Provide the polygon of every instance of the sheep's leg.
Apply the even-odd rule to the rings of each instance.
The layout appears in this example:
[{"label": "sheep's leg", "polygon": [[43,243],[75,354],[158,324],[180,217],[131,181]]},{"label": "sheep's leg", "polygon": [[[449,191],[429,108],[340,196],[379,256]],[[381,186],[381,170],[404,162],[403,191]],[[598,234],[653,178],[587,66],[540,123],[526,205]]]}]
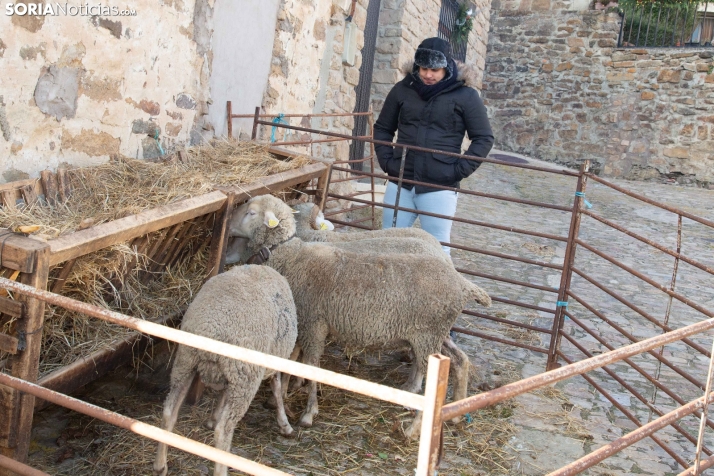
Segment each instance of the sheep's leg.
[{"label": "sheep's leg", "polygon": [[[302,347],[303,355],[303,360],[305,364],[319,367],[319,359],[324,351],[325,341],[329,332],[327,326],[316,326],[311,330],[310,339],[310,343]],[[313,423],[313,419],[319,412],[317,398],[317,382],[313,380],[309,382],[308,400],[306,409],[300,419],[298,425],[305,427],[311,427]]]},{"label": "sheep's leg", "polygon": [[[193,381],[196,371],[192,371],[176,378],[172,375],[170,391],[164,403],[163,416],[163,429],[170,432],[172,431],[177,420],[179,411],[184,401]],[[167,454],[168,446],[164,443],[159,443],[154,464],[154,474],[164,476],[167,474]],[[181,364],[177,361],[174,365],[174,369],[178,368]]]},{"label": "sheep's leg", "polygon": [[412,423],[404,432],[406,437],[411,440],[414,440],[418,438],[420,434],[420,430],[422,421],[422,412],[418,411]]},{"label": "sheep's leg", "polygon": [[293,430],[286,416],[284,405],[280,373],[276,373],[271,379],[270,383],[273,396],[276,401],[277,422],[280,429],[280,433],[284,436],[289,437],[293,435]]},{"label": "sheep's leg", "polygon": [[[282,395],[283,400],[287,398],[288,389],[291,375],[286,373],[282,373],[281,381]],[[273,409],[277,408],[277,402],[275,396],[271,395],[267,401],[264,406],[268,408]],[[299,355],[301,350],[300,346],[296,344],[290,356],[290,360],[296,361]],[[304,383],[304,379],[300,378],[295,378],[301,382],[301,387]]]},{"label": "sheep's leg", "polygon": [[415,359],[411,366],[410,375],[407,381],[402,385],[401,389],[407,391],[414,393],[419,393],[421,390],[423,378],[423,370],[421,373]]},{"label": "sheep's leg", "polygon": [[[446,356],[450,358],[450,375],[453,379],[453,401],[458,401],[467,398],[469,370],[469,357],[450,339],[445,339],[442,345],[442,353]],[[461,417],[455,417],[451,422],[458,423],[461,419]]]},{"label": "sheep's leg", "polygon": [[[216,411],[217,418],[214,433],[214,444],[217,449],[229,452],[235,428],[237,424],[243,417],[247,411],[251,402],[257,391],[262,379],[256,378],[249,381],[230,382],[224,392],[227,398],[221,398]],[[227,466],[216,462],[214,470],[214,476],[227,476]]]},{"label": "sheep's leg", "polygon": [[[296,391],[304,387],[305,383],[305,379],[301,377],[295,377],[290,388],[292,391]],[[298,361],[302,350],[300,345],[296,344],[290,357],[291,360]],[[284,373],[283,386],[284,395],[286,395],[288,390],[289,386],[290,375]]]},{"label": "sheep's leg", "polygon": [[219,417],[219,413],[224,406],[226,401],[227,395],[227,391],[224,389],[220,394],[219,398],[214,409],[211,416],[205,423],[205,427],[210,430],[214,430],[216,426],[216,422],[218,421]]}]

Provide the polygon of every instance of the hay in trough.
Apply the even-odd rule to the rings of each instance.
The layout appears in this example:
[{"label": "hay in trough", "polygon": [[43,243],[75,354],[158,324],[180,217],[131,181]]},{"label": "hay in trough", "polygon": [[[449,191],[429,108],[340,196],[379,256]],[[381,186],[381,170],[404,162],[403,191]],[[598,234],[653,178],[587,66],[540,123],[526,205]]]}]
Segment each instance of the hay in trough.
[{"label": "hay in trough", "polygon": [[118,219],[163,205],[210,192],[217,186],[235,185],[249,183],[261,177],[293,169],[308,164],[311,158],[300,155],[285,161],[276,159],[268,151],[268,145],[246,142],[218,140],[185,149],[182,162],[177,159],[166,162],[155,162],[127,159],[113,161],[94,167],[68,169],[71,192],[71,197],[65,202],[52,207],[40,203],[15,209],[8,207],[0,207],[0,227],[9,228],[25,225],[39,225],[36,235],[49,239],[75,231],[83,221],[89,220],[94,225]]},{"label": "hay in trough", "polygon": [[[290,439],[279,436],[274,411],[262,407],[270,393],[268,385],[264,383],[246,415],[236,428],[231,449],[233,453],[292,474],[305,475],[413,475],[417,460],[418,442],[406,440],[401,431],[411,423],[414,414],[402,407],[321,384],[319,393],[320,413],[311,429],[294,426],[298,438]],[[135,434],[83,416],[76,416],[69,422],[57,444],[42,445],[37,441],[31,456],[35,466],[52,474],[79,476],[99,474],[126,475],[151,474],[157,444]],[[508,441],[516,431],[510,421],[514,406],[511,401],[473,413],[468,421],[445,424],[445,456],[439,471],[440,475],[477,476],[507,474],[514,457],[508,450]],[[115,385],[122,381],[130,390],[126,392],[93,391],[86,400],[152,425],[160,426],[163,401],[168,391],[168,364],[156,361],[146,363],[155,367],[150,373],[145,365],[139,372],[138,381],[132,376],[125,380],[126,369],[112,376]],[[380,356],[364,354],[351,359],[335,346],[329,345],[321,363],[324,368],[392,386],[398,386],[408,378],[409,365],[400,362],[398,354],[383,352]],[[206,444],[213,445],[213,432],[202,427],[215,403],[216,393],[207,392],[197,406],[183,405],[175,432]],[[170,474],[196,475],[211,474],[214,463],[170,447],[168,459]],[[298,415],[306,403],[306,395],[299,391],[290,394],[286,404]],[[105,379],[96,385],[103,389],[112,385]]]},{"label": "hay in trough", "polygon": [[[43,202],[26,207],[0,207],[0,227],[11,228],[22,225],[39,225],[40,229],[33,235],[48,240],[71,233],[80,228],[111,221],[181,200],[213,191],[215,186],[249,183],[261,177],[303,166],[311,161],[307,156],[300,156],[285,161],[274,158],[268,151],[268,146],[251,142],[218,140],[183,150],[182,158],[160,163],[135,160],[120,160],[93,167],[68,169],[71,192],[69,199],[51,206]],[[185,235],[186,251],[182,252],[183,259],[174,261],[174,265],[165,270],[154,261],[148,250],[165,248],[168,229],[146,235],[143,248],[131,243],[121,243],[84,256],[76,260],[60,293],[72,298],[139,318],[158,321],[183,312],[202,283],[206,273],[210,220],[201,217],[195,220]],[[98,350],[115,345],[134,331],[53,306],[46,306],[40,362],[40,377]],[[14,319],[0,320],[0,332],[12,334]],[[57,274],[57,269],[50,271],[49,289],[53,287]],[[0,368],[7,355],[0,352]]]}]

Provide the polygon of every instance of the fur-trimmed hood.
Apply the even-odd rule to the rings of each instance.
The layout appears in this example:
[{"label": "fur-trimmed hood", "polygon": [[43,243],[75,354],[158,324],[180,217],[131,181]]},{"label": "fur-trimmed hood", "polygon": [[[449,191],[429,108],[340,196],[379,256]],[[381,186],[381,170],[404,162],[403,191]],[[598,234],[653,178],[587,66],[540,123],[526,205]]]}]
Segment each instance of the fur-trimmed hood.
[{"label": "fur-trimmed hood", "polygon": [[[477,90],[481,90],[481,85],[478,81],[478,72],[475,66],[466,64],[457,60],[453,60],[456,64],[458,72],[457,77],[457,81],[464,81],[465,86],[473,88]],[[400,70],[405,76],[412,73],[414,65],[414,60],[409,61],[404,63],[400,69]]]}]

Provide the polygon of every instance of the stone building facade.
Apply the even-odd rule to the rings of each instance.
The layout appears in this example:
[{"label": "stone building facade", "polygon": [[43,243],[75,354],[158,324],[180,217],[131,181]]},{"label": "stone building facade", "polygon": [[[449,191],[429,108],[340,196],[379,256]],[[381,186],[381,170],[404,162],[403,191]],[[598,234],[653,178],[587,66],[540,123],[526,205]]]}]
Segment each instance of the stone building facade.
[{"label": "stone building facade", "polygon": [[496,138],[496,147],[575,167],[584,160],[591,160],[596,171],[605,175],[634,179],[652,179],[664,176],[708,186],[714,183],[714,80],[711,48],[617,48],[620,25],[620,15],[599,11],[573,11],[569,3],[551,3],[547,0],[510,0],[494,3],[484,84],[484,96]]}]

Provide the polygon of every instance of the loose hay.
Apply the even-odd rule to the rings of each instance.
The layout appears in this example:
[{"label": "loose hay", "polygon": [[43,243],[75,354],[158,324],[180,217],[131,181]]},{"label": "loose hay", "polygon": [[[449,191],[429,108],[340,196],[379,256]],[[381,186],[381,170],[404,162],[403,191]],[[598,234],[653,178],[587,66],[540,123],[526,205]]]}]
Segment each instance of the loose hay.
[{"label": "loose hay", "polygon": [[[164,163],[135,160],[120,160],[93,167],[69,169],[67,173],[72,188],[68,201],[51,206],[44,202],[16,208],[0,207],[0,227],[10,228],[32,224],[40,227],[35,236],[48,240],[71,233],[89,223],[96,225],[213,191],[215,186],[249,183],[261,177],[293,169],[310,163],[309,157],[299,156],[285,161],[274,158],[268,151],[268,146],[249,142],[218,140],[184,150],[182,161],[174,160]],[[78,258],[60,293],[66,296],[143,319],[159,321],[171,315],[183,312],[202,283],[205,276],[207,261],[207,231],[205,227],[192,226],[186,241],[190,249],[187,257],[171,269],[158,270],[150,258],[126,242]],[[54,306],[46,306],[40,362],[40,377],[131,335],[133,331]],[[148,235],[148,251],[159,241],[166,239],[167,229]],[[0,320],[0,332],[11,334],[14,319]],[[158,280],[146,279],[148,274],[159,271]],[[50,288],[56,274],[50,270]],[[0,352],[0,363],[8,356]]]},{"label": "loose hay", "polygon": [[[296,439],[286,439],[278,434],[274,411],[262,407],[271,392],[264,383],[243,420],[237,425],[231,452],[290,473],[304,475],[372,474],[411,475],[416,466],[418,442],[406,441],[401,430],[411,423],[414,414],[401,407],[323,385],[319,396],[320,413],[311,429],[295,428],[299,433]],[[31,457],[37,467],[53,474],[79,476],[94,474],[142,475],[151,473],[157,444],[134,434],[79,415],[70,422],[57,446],[37,447]],[[445,428],[445,458],[439,471],[441,475],[487,475],[507,474],[513,456],[508,452],[507,442],[516,431],[510,421],[514,404],[506,402],[497,406],[472,413],[470,422],[456,425],[448,422]],[[89,401],[153,425],[160,425],[163,399],[167,393],[168,378],[165,365],[163,371],[139,377],[140,381],[121,397],[108,399],[93,393]],[[376,363],[374,356],[368,356],[369,365],[357,356],[350,361],[336,346],[329,346],[322,361],[323,368],[390,385],[398,385],[407,379],[409,367],[392,354],[384,352]],[[174,432],[208,444],[213,445],[213,432],[202,427],[215,403],[215,394],[208,392],[197,406],[184,405]],[[212,473],[212,463],[201,458],[170,448],[168,459],[170,474],[202,475]],[[307,396],[295,391],[285,402],[296,413],[304,408]]]}]

